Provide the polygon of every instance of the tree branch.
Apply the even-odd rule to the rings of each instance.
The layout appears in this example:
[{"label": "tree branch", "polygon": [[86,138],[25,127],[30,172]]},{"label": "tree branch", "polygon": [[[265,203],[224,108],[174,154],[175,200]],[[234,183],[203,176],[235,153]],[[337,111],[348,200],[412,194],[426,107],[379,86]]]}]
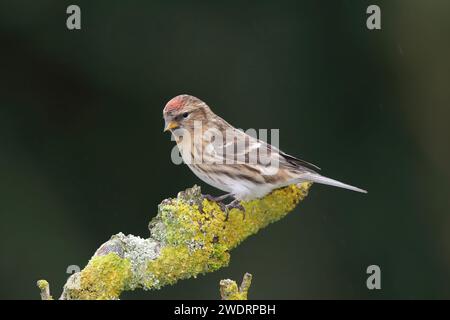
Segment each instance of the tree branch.
[{"label": "tree branch", "polygon": [[228,279],[222,280],[220,282],[220,291],[222,300],[247,300],[248,291],[251,284],[252,279],[252,275],[248,273],[245,273],[243,280],[239,288],[238,287],[236,282],[232,280]]},{"label": "tree branch", "polygon": [[[267,225],[280,219],[293,210],[300,201],[305,198],[311,183],[305,183],[276,190],[264,198],[242,203],[246,212],[244,221],[243,211],[232,209],[226,222],[225,214],[216,203],[203,198],[200,188],[196,186],[179,193],[176,199],[165,199],[158,207],[158,215],[149,223],[150,237],[146,239],[121,233],[113,236],[99,248],[83,270],[70,276],[65,285],[60,299],[118,299],[122,291],[139,288],[148,289],[158,289],[165,285],[174,284],[179,280],[186,279],[227,266],[230,260],[230,251],[249,236],[256,233]],[[251,281],[244,278],[243,290],[245,294]]]},{"label": "tree branch", "polygon": [[50,294],[49,283],[45,280],[39,280],[38,282],[37,280],[37,285],[41,292],[41,300],[53,300],[52,296]]}]

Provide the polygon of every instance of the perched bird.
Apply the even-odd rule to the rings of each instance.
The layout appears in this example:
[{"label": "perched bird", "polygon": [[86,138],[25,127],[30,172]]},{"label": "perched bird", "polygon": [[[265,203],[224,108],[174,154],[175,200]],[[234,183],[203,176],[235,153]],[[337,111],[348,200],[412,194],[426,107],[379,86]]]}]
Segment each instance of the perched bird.
[{"label": "perched bird", "polygon": [[228,193],[219,197],[206,196],[211,200],[220,201],[230,197],[235,198],[226,208],[237,207],[241,209],[240,200],[246,201],[263,197],[275,189],[289,185],[307,181],[329,185],[365,193],[365,190],[323,176],[316,172],[321,169],[310,163],[287,154],[270,144],[249,135],[235,128],[213,112],[206,103],[191,95],[180,95],[171,99],[166,105],[163,111],[165,123],[164,131],[170,131],[174,137],[184,162],[188,165],[195,175],[208,184]]}]

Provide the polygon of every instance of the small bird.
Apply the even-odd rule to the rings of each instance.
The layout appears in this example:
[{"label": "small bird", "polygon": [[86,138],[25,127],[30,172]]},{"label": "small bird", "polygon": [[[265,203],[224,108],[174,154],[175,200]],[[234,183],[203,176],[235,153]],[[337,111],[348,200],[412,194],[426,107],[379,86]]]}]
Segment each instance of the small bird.
[{"label": "small bird", "polygon": [[174,137],[183,160],[195,174],[199,178],[208,184],[228,193],[220,197],[205,196],[210,200],[219,202],[229,197],[235,198],[226,208],[242,208],[240,201],[247,201],[263,197],[275,189],[289,185],[304,182],[314,182],[366,193],[368,191],[323,176],[317,173],[318,167],[310,163],[287,154],[272,145],[251,136],[235,128],[213,112],[205,102],[191,95],[183,94],[172,98],[165,106],[163,112],[165,123],[164,131],[170,131]]}]

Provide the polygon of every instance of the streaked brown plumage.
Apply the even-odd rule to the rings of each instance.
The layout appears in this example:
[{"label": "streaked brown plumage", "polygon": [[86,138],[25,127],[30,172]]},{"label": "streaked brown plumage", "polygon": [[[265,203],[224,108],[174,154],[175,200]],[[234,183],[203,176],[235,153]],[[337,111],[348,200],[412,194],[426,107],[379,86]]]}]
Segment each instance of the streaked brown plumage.
[{"label": "streaked brown plumage", "polygon": [[212,112],[206,103],[195,97],[188,95],[179,95],[170,100],[162,111],[166,124],[165,131],[170,130],[174,136],[184,161],[201,180],[219,189],[229,193],[237,200],[249,200],[262,197],[269,193],[273,190],[290,184],[308,181],[331,185],[351,190],[365,193],[366,191],[320,175],[315,171],[320,169],[312,164],[289,155],[276,148],[237,129]]}]

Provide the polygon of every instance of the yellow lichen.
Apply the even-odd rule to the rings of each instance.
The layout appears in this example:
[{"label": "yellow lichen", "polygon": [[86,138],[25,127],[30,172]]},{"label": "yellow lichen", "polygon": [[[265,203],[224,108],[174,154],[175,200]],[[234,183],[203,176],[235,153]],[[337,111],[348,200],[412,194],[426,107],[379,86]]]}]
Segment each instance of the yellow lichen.
[{"label": "yellow lichen", "polygon": [[120,258],[116,253],[111,253],[101,256],[95,256],[91,259],[86,267],[82,271],[79,280],[79,286],[74,288],[68,293],[71,299],[76,299],[89,300],[94,299],[98,300],[113,299],[117,299],[122,291],[126,288],[126,284],[132,275],[130,267],[130,262],[126,259]]},{"label": "yellow lichen", "polygon": [[158,288],[167,284],[172,284],[179,280],[197,276],[203,273],[213,271],[228,265],[229,261],[229,251],[235,247],[246,238],[271,223],[280,219],[290,212],[306,195],[310,184],[305,183],[299,186],[293,185],[276,190],[264,198],[242,203],[245,209],[245,213],[237,209],[232,209],[229,214],[229,219],[225,221],[226,216],[217,203],[204,199],[200,211],[199,206],[190,204],[182,199],[177,199],[173,203],[165,205],[161,213],[161,218],[166,226],[166,247],[163,248],[159,257],[148,264],[148,271],[151,275],[150,279],[144,286],[148,288]]},{"label": "yellow lichen", "polygon": [[38,280],[37,283],[37,285],[41,292],[41,299],[44,300],[53,300],[53,298],[50,294],[49,283],[45,280]]},{"label": "yellow lichen", "polygon": [[49,285],[48,281],[44,280],[38,280],[37,283],[37,285],[40,290],[44,290],[48,288],[49,286]]},{"label": "yellow lichen", "polygon": [[229,253],[220,248],[209,246],[202,249],[194,250],[190,251],[186,246],[180,246],[176,247],[167,247],[163,249],[159,257],[155,260],[149,263],[147,271],[152,275],[149,282],[144,285],[148,288],[159,288],[164,285],[173,284],[179,280],[194,277],[198,274],[214,271],[219,268],[227,265],[229,260]]},{"label": "yellow lichen", "polygon": [[222,300],[248,300],[248,291],[252,281],[252,275],[247,272],[244,276],[241,286],[239,288],[235,281],[228,279],[220,281],[220,292]]},{"label": "yellow lichen", "polygon": [[228,221],[224,223],[222,236],[229,249],[233,249],[241,242],[249,236],[257,232],[268,225],[282,218],[295,208],[299,201],[306,196],[309,184],[305,183],[299,187],[292,185],[285,188],[276,190],[264,198],[242,203],[245,210],[245,219],[243,216],[244,213],[236,209],[231,210]]}]

